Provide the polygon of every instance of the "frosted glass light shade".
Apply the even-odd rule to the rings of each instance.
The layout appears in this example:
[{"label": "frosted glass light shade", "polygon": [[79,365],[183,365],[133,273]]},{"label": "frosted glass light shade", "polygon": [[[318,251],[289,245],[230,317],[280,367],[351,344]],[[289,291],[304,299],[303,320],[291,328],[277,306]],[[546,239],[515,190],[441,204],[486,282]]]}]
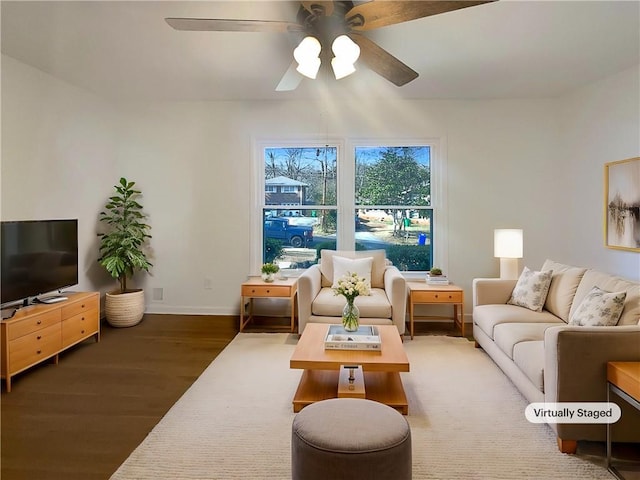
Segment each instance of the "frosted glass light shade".
[{"label": "frosted glass light shade", "polygon": [[503,258],[523,258],[523,229],[496,229],[494,232],[494,257]]},{"label": "frosted glass light shade", "polygon": [[331,63],[335,78],[338,80],[347,76],[355,72],[356,71],[355,66],[351,62],[343,60],[335,56],[331,61]]},{"label": "frosted glass light shade", "polygon": [[332,42],[332,50],[335,56],[331,62],[335,78],[339,80],[355,72],[356,70],[354,64],[360,56],[360,47],[355,43],[346,35],[340,35]]},{"label": "frosted glass light shade", "polygon": [[345,61],[353,63],[359,58],[360,53],[360,49],[358,45],[354,42],[346,35],[340,35],[333,41],[332,46],[332,50],[335,56]]},{"label": "frosted glass light shade", "polygon": [[314,37],[306,36],[294,50],[293,54],[295,59],[298,63],[297,71],[309,78],[315,79],[319,70],[321,62],[319,55],[321,51],[321,43]]}]

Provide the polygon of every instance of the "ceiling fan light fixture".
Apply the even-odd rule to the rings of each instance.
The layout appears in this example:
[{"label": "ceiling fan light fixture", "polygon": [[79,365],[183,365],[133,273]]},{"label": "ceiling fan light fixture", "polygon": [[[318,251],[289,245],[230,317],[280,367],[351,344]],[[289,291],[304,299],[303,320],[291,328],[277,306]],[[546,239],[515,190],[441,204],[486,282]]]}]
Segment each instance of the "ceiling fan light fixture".
[{"label": "ceiling fan light fixture", "polygon": [[335,78],[338,80],[352,74],[356,71],[354,64],[360,56],[360,47],[352,41],[347,35],[340,35],[332,42],[332,50],[335,56],[332,60],[331,63]]},{"label": "ceiling fan light fixture", "polygon": [[318,57],[314,59],[309,59],[304,62],[299,64],[296,70],[303,75],[311,79],[316,79],[321,63],[321,61]]},{"label": "ceiling fan light fixture", "polygon": [[315,79],[319,70],[321,62],[319,57],[321,50],[321,45],[317,38],[310,36],[306,36],[294,50],[293,54],[295,59],[298,63],[297,71],[309,78]]},{"label": "ceiling fan light fixture", "polygon": [[336,80],[339,80],[349,75],[350,75],[356,71],[354,64],[349,61],[346,61],[340,58],[336,57],[331,60],[332,67]]},{"label": "ceiling fan light fixture", "polygon": [[346,35],[341,35],[336,37],[332,44],[332,50],[336,58],[352,63],[352,64],[356,62],[360,55],[360,47],[354,42]]}]

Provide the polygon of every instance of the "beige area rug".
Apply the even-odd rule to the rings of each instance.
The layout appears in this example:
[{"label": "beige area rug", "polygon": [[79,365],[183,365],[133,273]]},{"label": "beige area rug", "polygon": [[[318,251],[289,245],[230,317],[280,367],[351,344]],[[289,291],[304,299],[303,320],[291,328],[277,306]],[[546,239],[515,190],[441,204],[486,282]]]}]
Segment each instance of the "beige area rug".
[{"label": "beige area rug", "polygon": [[[493,362],[470,342],[464,339],[440,336],[420,336],[404,342],[411,366],[411,372],[401,374],[409,400],[409,420],[412,434],[414,479],[612,479],[601,465],[602,458],[564,455],[558,451],[554,435],[546,425],[528,423],[523,413],[527,403]],[[113,475],[112,479],[290,479],[290,445],[292,414],[291,401],[302,371],[289,370],[289,360],[297,340],[293,335],[239,333]]]}]

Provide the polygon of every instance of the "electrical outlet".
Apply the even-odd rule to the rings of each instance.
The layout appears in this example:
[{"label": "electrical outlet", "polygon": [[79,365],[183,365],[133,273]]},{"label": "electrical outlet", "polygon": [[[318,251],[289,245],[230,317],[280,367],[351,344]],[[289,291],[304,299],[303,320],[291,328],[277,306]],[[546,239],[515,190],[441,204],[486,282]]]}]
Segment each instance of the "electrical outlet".
[{"label": "electrical outlet", "polygon": [[153,288],[152,293],[152,299],[155,301],[162,301],[163,299],[163,288]]},{"label": "electrical outlet", "polygon": [[212,279],[207,277],[204,280],[204,289],[212,289]]}]

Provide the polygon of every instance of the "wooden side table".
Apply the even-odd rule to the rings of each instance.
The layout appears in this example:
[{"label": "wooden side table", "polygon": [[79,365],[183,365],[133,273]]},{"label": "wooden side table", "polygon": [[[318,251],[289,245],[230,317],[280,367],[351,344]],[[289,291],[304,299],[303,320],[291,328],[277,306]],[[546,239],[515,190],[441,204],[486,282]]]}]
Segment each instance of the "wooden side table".
[{"label": "wooden side table", "polygon": [[[453,284],[438,286],[430,285],[423,281],[407,281],[409,296],[409,311],[410,331],[411,339],[414,339],[414,319],[450,319],[454,320],[454,325],[459,326],[462,335],[464,338],[464,319],[463,315],[464,299],[464,292],[462,288]],[[414,313],[415,306],[419,304],[448,304],[453,305],[454,311],[453,317],[431,316],[423,316],[417,317]]]},{"label": "wooden side table", "polygon": [[[612,392],[616,394],[636,409],[640,411],[640,362],[607,362],[607,382],[608,386],[607,393],[607,402],[610,402],[610,393]],[[606,462],[608,471],[620,480],[624,480],[624,476],[611,464],[611,425],[607,423],[606,434],[606,442],[607,458]]]},{"label": "wooden side table", "polygon": [[[261,277],[249,277],[249,279],[241,285],[241,303],[240,324],[239,329],[241,333],[244,328],[253,318],[253,298],[288,298],[290,301],[291,332],[293,333],[295,328],[295,299],[297,291],[297,278],[278,279],[270,283],[263,281]],[[248,313],[245,307],[247,300],[249,305]]]}]

